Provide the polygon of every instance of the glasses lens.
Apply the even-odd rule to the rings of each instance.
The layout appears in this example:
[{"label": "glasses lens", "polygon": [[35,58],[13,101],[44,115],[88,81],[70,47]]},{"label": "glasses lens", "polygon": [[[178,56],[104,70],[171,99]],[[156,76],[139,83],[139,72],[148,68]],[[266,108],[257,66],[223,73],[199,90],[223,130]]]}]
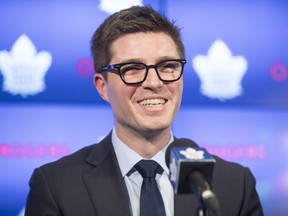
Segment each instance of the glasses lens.
[{"label": "glasses lens", "polygon": [[183,60],[167,60],[161,62],[156,65],[150,65],[148,66],[142,63],[129,63],[119,64],[118,69],[120,73],[120,75],[123,81],[128,84],[135,84],[142,83],[145,79],[148,72],[149,68],[156,68],[159,76],[162,81],[169,81],[167,82],[179,80],[181,76],[183,71],[183,64],[184,64]]},{"label": "glasses lens", "polygon": [[120,69],[120,74],[123,80],[127,83],[135,83],[142,82],[144,79],[146,71],[146,67],[144,64],[138,63],[128,63],[126,64],[121,66]]},{"label": "glasses lens", "polygon": [[160,76],[162,80],[167,81],[173,81],[178,79],[181,77],[183,66],[181,62],[180,61],[172,60],[168,60],[170,61],[165,61],[158,64],[157,68],[159,75]]}]

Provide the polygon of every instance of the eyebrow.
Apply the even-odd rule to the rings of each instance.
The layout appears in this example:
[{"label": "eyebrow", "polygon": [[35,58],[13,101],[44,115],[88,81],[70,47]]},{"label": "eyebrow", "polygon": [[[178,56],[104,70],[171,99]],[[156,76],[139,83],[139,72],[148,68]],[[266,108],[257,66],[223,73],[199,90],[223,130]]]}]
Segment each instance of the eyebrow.
[{"label": "eyebrow", "polygon": [[141,62],[141,63],[145,62],[144,59],[140,58],[129,58],[131,59],[122,60],[121,62],[125,63],[134,62]]},{"label": "eyebrow", "polygon": [[[121,63],[137,62],[146,64],[144,59],[142,58],[132,58],[128,59],[121,61]],[[158,59],[157,60],[155,63],[155,64],[162,61],[172,59],[178,59],[182,58],[178,56],[178,57],[167,56],[163,56]]]}]

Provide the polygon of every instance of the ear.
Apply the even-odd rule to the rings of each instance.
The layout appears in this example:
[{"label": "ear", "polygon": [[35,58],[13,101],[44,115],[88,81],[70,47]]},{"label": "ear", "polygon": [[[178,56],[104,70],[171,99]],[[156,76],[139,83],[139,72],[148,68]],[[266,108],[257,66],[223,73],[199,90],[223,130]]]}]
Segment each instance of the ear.
[{"label": "ear", "polygon": [[108,83],[107,82],[103,76],[102,74],[96,73],[94,76],[93,82],[95,87],[97,90],[99,94],[102,98],[103,99],[108,102],[109,102],[109,99],[107,87]]}]

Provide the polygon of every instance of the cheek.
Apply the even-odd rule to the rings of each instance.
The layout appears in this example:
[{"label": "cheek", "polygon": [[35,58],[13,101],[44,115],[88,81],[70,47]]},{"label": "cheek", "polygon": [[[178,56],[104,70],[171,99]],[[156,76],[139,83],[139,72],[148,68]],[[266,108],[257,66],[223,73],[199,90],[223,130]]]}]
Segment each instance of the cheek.
[{"label": "cheek", "polygon": [[177,111],[180,107],[182,99],[183,87],[183,83],[179,83],[179,85],[172,87],[174,88],[170,90],[174,93],[171,93],[175,96],[173,96],[175,100],[175,108]]},{"label": "cheek", "polygon": [[183,89],[183,83],[184,82],[180,81],[176,83],[170,83],[174,85],[169,86],[170,92],[173,92],[171,93],[178,97],[181,97],[179,98],[180,100],[182,95]]},{"label": "cheek", "polygon": [[111,76],[108,77],[107,86],[106,85],[107,93],[108,101],[112,106],[115,102],[115,100],[121,96],[120,91],[121,93],[121,87],[118,82],[115,81],[117,81],[116,77],[111,75]]},{"label": "cheek", "polygon": [[111,83],[107,89],[107,93],[109,100],[109,102],[115,111],[118,109],[121,109],[121,107],[125,108],[126,106],[127,110],[130,102],[131,102],[131,96],[132,98],[135,91],[135,90],[128,86],[122,85],[112,84]]}]

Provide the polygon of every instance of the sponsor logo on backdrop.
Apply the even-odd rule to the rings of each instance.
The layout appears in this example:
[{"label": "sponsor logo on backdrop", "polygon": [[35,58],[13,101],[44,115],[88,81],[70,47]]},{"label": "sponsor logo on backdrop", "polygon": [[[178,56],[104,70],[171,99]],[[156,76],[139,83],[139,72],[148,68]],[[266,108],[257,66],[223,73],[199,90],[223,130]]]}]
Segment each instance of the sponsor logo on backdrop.
[{"label": "sponsor logo on backdrop", "polygon": [[76,63],[76,70],[79,75],[84,78],[91,78],[89,77],[93,76],[94,72],[94,67],[92,58],[87,57],[83,57],[79,59]]},{"label": "sponsor logo on backdrop", "polygon": [[275,62],[271,65],[270,70],[270,75],[273,80],[280,83],[285,81],[288,80],[288,68],[284,63],[279,61],[280,62]]},{"label": "sponsor logo on backdrop", "polygon": [[129,7],[138,5],[141,6],[143,5],[142,0],[100,0],[100,4],[99,6],[101,10],[106,12],[110,14],[112,14],[113,13]]},{"label": "sponsor logo on backdrop", "polygon": [[20,95],[24,97],[37,94],[45,90],[45,85],[44,78],[52,62],[52,57],[50,53],[46,51],[37,52],[36,48],[33,43],[27,35],[23,34],[16,41],[13,45],[10,52],[5,50],[0,51],[0,70],[3,76],[3,84],[2,89],[7,92],[13,95]]},{"label": "sponsor logo on backdrop", "polygon": [[68,155],[70,153],[69,146],[68,144],[56,143],[47,144],[45,143],[23,143],[19,142],[13,143],[0,142],[0,158],[2,157],[9,158],[7,157],[18,158],[23,158],[23,157],[32,159],[35,158],[53,157],[58,158]]},{"label": "sponsor logo on backdrop", "polygon": [[220,40],[216,40],[211,46],[208,51],[207,55],[199,55],[195,56],[192,60],[192,65],[201,82],[200,90],[202,94],[208,97],[213,99],[217,99],[223,101],[234,98],[242,94],[242,87],[241,82],[245,73],[247,69],[247,60],[242,56],[233,56],[229,48],[224,41]]},{"label": "sponsor logo on backdrop", "polygon": [[221,146],[220,144],[210,145],[212,146],[206,145],[204,145],[210,154],[216,155],[220,157],[224,158],[228,160],[243,160],[247,161],[247,159],[258,160],[266,160],[267,158],[267,154],[268,154],[264,144],[245,145],[245,144],[240,145],[236,146],[234,143],[230,143],[232,144],[229,144],[229,147],[225,146]]}]

